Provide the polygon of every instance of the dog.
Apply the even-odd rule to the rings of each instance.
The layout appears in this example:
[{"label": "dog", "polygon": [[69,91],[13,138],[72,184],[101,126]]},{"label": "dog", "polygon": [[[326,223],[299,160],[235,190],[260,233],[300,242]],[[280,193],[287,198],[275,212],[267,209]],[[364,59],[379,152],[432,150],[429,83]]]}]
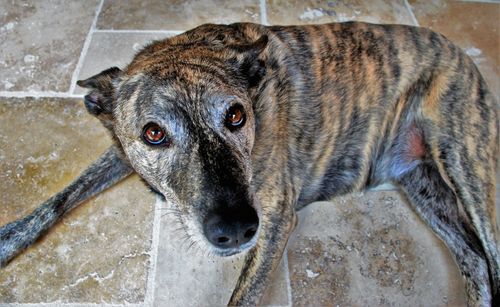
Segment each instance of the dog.
[{"label": "dog", "polygon": [[109,131],[116,143],[74,182],[23,219],[8,224],[0,229],[0,261],[2,265],[32,243],[67,211],[134,172],[138,173],[151,189],[174,203],[184,229],[193,240],[222,257],[247,251],[243,269],[228,305],[256,305],[280,260],[288,239],[297,222],[296,212],[310,203],[389,182],[399,187],[419,215],[448,246],[464,278],[468,305],[473,306],[500,305],[500,264],[495,217],[495,173],[499,151],[499,123],[495,99],[471,59],[443,36],[427,29],[401,25],[379,25],[355,22],[303,26],[266,26],[248,23],[225,25],[206,24],[174,37],[152,43],[139,52],[124,70],[114,67],[77,83],[90,91],[85,97],[85,106]]}]

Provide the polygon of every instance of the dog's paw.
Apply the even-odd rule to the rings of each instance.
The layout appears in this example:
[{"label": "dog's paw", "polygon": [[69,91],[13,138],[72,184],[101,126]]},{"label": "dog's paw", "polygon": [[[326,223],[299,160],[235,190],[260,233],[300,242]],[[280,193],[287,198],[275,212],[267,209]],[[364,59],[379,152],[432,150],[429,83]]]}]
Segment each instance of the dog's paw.
[{"label": "dog's paw", "polygon": [[14,245],[16,235],[14,230],[18,228],[19,221],[15,221],[4,226],[0,228],[0,267],[6,266],[8,262],[12,257],[13,252],[15,249],[15,243]]},{"label": "dog's paw", "polygon": [[30,216],[21,219],[7,224],[0,228],[0,268],[6,266],[11,259],[23,250],[33,243],[33,238],[32,233],[30,230],[30,223],[34,219]]}]

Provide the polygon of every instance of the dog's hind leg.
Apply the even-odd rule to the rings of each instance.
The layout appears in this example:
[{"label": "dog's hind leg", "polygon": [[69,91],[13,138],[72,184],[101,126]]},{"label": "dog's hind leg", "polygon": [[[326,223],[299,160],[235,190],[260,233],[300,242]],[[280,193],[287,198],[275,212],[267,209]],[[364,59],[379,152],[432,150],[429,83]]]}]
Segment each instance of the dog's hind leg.
[{"label": "dog's hind leg", "polygon": [[468,306],[489,306],[491,301],[491,289],[489,280],[487,259],[480,241],[477,235],[464,212],[460,210],[456,195],[450,187],[446,184],[436,166],[433,162],[423,162],[399,178],[397,182],[408,197],[414,209],[421,217],[445,243],[452,253],[466,281],[466,288],[468,295]]},{"label": "dog's hind leg", "polygon": [[[428,156],[437,168],[441,176],[457,198],[460,212],[460,220],[471,237],[477,238],[479,248],[488,266],[489,280],[484,282],[490,286],[493,305],[500,306],[500,257],[496,239],[497,233],[496,225],[495,188],[495,176],[499,152],[499,121],[496,101],[488,89],[486,84],[473,64],[467,58],[462,61],[467,64],[464,71],[449,73],[451,78],[444,78],[434,77],[434,83],[442,84],[428,87],[431,93],[422,100],[421,118],[425,124],[421,126],[423,131],[423,138],[428,147]],[[474,294],[472,289],[468,294],[472,298]],[[465,259],[458,259],[459,263]]]},{"label": "dog's hind leg", "polygon": [[47,230],[66,213],[81,203],[93,196],[112,186],[132,173],[132,169],[129,165],[123,158],[119,150],[116,146],[112,146],[97,160],[86,169],[79,177],[63,190],[49,199],[37,208],[29,215],[23,218],[8,224],[0,228],[0,267],[6,266],[8,261],[32,244]]},{"label": "dog's hind leg", "polygon": [[[441,150],[440,156],[443,161],[442,165],[462,206],[464,212],[467,217],[467,221],[472,229],[471,230],[477,237],[488,264],[492,296],[492,305],[496,306],[500,306],[500,254],[497,245],[496,235],[497,237],[495,203],[495,169],[496,160],[493,155],[498,155],[497,151],[491,148],[491,152],[484,144],[479,144],[477,148],[470,149],[466,151],[448,148],[445,145]],[[478,151],[482,151],[481,155],[488,155],[487,151],[490,151],[490,159],[485,160],[474,155]]]}]

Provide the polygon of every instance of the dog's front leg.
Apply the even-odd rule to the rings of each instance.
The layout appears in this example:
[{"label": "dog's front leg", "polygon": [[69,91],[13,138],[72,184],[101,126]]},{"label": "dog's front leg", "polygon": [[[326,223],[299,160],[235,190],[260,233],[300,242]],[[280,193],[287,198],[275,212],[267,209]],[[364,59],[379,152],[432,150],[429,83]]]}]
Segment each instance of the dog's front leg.
[{"label": "dog's front leg", "polygon": [[262,296],[271,276],[280,263],[283,253],[289,237],[295,227],[297,218],[295,212],[293,203],[286,201],[276,201],[269,203],[270,207],[263,207],[263,211],[261,217],[261,227],[258,233],[256,245],[247,254],[243,268],[235,289],[228,304],[230,306],[253,305],[257,305]]},{"label": "dog's front leg", "polygon": [[6,265],[8,261],[32,244],[46,231],[66,213],[81,203],[115,184],[132,173],[133,171],[128,162],[124,160],[120,149],[114,145],[112,146],[93,163],[74,181],[60,192],[55,195],[38,207],[32,213],[25,217],[0,227],[0,268]]}]

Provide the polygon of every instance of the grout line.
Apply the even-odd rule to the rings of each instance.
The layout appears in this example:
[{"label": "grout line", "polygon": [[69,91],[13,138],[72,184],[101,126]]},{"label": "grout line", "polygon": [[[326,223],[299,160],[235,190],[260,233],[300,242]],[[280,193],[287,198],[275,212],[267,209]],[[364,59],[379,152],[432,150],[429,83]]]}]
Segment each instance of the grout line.
[{"label": "grout line", "polygon": [[267,14],[266,4],[266,0],[260,0],[260,14],[261,24],[266,25],[268,25]]},{"label": "grout line", "polygon": [[460,0],[460,2],[470,2],[483,3],[487,3],[500,4],[500,1],[498,0]]},{"label": "grout line", "polygon": [[419,26],[418,20],[416,18],[414,14],[410,4],[409,5],[408,0],[404,0],[405,7],[406,7],[415,26]]},{"label": "grout line", "polygon": [[52,91],[40,92],[18,91],[0,91],[0,97],[15,98],[25,98],[29,97],[38,98],[82,98],[83,94],[81,95],[77,94],[73,94],[66,92],[50,92]]},{"label": "grout line", "polygon": [[111,303],[62,303],[55,301],[57,302],[43,303],[0,303],[0,307],[10,307],[14,306],[25,307],[31,306],[35,307],[39,306],[52,307],[87,307],[91,306],[118,307],[141,307],[145,306],[141,303],[125,303],[121,304]]},{"label": "grout line", "polygon": [[97,21],[103,6],[104,0],[101,0],[99,4],[96,9],[94,18],[88,33],[87,34],[77,65],[73,73],[70,86],[69,93],[74,94],[76,86],[76,82],[83,64],[85,58],[89,48],[93,33],[96,27]]},{"label": "grout line", "polygon": [[156,33],[160,34],[173,35],[178,35],[184,33],[184,31],[178,30],[143,30],[125,29],[121,30],[111,29],[96,29],[95,28],[94,33],[138,33],[151,34]]},{"label": "grout line", "polygon": [[285,270],[285,278],[287,286],[288,305],[286,306],[293,306],[292,297],[292,293],[290,275],[289,271],[288,258],[288,250],[289,249],[285,248],[283,262],[284,262]]},{"label": "grout line", "polygon": [[154,215],[152,237],[152,241],[150,257],[150,268],[148,274],[146,293],[144,302],[146,306],[154,307],[155,290],[155,286],[157,263],[160,231],[161,221],[161,209],[164,203],[160,197],[156,195],[156,199],[154,207]]},{"label": "grout line", "polygon": [[14,306],[23,307],[36,307],[40,306],[49,307],[85,307],[94,306],[99,307],[97,306],[106,307],[144,307],[143,303],[125,303],[121,304],[111,303],[62,303],[55,301],[57,302],[45,303],[0,303],[0,307],[10,307]]}]

